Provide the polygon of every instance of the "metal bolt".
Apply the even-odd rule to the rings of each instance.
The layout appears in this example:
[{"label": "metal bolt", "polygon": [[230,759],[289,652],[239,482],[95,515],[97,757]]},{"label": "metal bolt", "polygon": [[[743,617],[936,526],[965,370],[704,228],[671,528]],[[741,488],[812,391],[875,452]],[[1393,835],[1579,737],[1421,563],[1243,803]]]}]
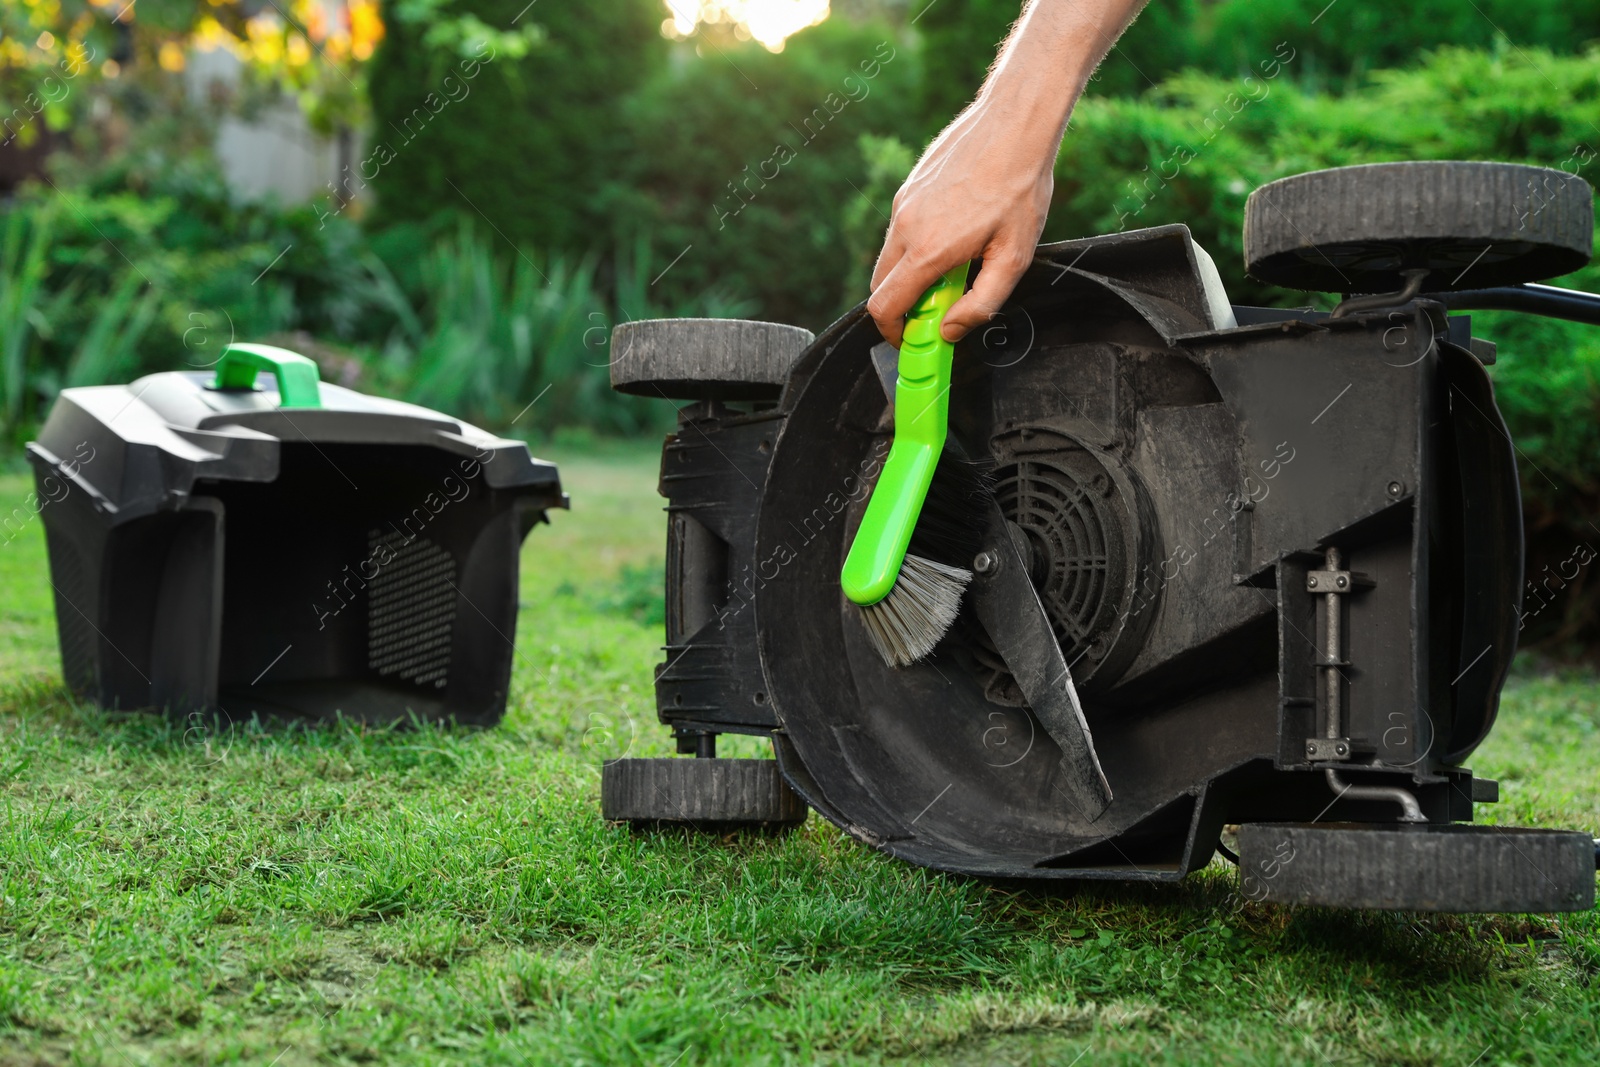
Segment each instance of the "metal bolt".
[{"label": "metal bolt", "polygon": [[1387,493],[1392,498],[1397,498],[1401,496],[1404,490],[1402,483],[1398,481],[1391,481],[1387,487]]},{"label": "metal bolt", "polygon": [[1336,578],[1336,584],[1338,588],[1343,589],[1348,586],[1348,577],[1341,575]]},{"label": "metal bolt", "polygon": [[1338,756],[1343,757],[1348,756],[1348,745],[1341,743],[1335,746],[1335,751]]},{"label": "metal bolt", "polygon": [[986,574],[995,569],[996,561],[994,557],[986,551],[979,553],[974,560],[973,567],[976,573],[981,574]]},{"label": "metal bolt", "polygon": [[1315,576],[1308,578],[1308,588],[1317,588],[1318,584],[1318,580]]}]

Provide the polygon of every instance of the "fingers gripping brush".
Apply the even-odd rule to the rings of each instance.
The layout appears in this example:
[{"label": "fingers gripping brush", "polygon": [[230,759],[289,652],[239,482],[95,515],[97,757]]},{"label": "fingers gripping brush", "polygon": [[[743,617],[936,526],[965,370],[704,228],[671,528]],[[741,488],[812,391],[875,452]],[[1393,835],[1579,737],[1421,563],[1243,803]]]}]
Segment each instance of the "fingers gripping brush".
[{"label": "fingers gripping brush", "polygon": [[973,527],[971,501],[987,488],[979,468],[945,451],[954,345],[939,336],[944,317],[965,289],[968,263],[949,271],[923,295],[908,317],[899,354],[894,400],[894,433],[892,445],[844,564],[840,582],[847,597],[861,608],[863,622],[875,648],[890,666],[908,666],[927,656],[956,620],[964,590],[974,577],[967,567],[981,544],[981,522]]}]

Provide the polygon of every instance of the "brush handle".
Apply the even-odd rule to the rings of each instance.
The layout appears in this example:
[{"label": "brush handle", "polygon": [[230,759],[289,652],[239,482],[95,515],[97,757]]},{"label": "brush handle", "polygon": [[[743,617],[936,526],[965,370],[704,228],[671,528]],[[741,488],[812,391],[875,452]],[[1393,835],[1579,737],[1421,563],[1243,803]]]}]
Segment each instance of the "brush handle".
[{"label": "brush handle", "polygon": [[898,362],[893,443],[841,572],[841,587],[852,602],[865,606],[879,602],[891,592],[897,579],[946,438],[954,345],[939,335],[946,314],[963,293],[970,264],[963,264],[942,276],[920,299],[906,321]]}]

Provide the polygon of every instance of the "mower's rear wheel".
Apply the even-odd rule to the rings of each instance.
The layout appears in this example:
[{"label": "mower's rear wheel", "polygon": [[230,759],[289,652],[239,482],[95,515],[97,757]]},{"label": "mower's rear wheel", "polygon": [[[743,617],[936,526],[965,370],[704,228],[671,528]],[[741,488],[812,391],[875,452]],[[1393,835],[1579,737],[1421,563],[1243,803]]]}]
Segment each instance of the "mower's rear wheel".
[{"label": "mower's rear wheel", "polygon": [[773,759],[691,758],[619,759],[605,763],[602,769],[602,816],[609,821],[626,821],[637,827],[680,825],[713,830],[751,828],[778,830],[799,826],[808,816],[807,804],[785,783]]},{"label": "mower's rear wheel", "polygon": [[797,357],[813,342],[813,333],[800,327],[752,320],[722,319],[656,319],[619,324],[611,335],[611,387],[623,393],[680,400],[776,401]]},{"label": "mower's rear wheel", "polygon": [[1587,182],[1562,170],[1509,163],[1444,161],[1383,163],[1322,170],[1280,179],[1254,190],[1246,204],[1244,231],[1245,262],[1250,275],[1266,283],[1302,290],[1348,293],[1377,293],[1401,290],[1407,270],[1426,269],[1425,291],[1483,288],[1537,281],[1574,271],[1589,262],[1593,237],[1593,193]]}]

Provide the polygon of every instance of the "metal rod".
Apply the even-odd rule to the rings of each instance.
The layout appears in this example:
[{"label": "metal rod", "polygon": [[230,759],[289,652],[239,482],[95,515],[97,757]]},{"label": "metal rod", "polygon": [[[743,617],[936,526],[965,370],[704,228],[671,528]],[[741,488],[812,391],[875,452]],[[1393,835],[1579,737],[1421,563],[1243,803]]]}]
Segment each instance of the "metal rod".
[{"label": "metal rod", "polygon": [[1526,284],[1514,286],[1425,294],[1423,298],[1442,302],[1448,310],[1510,310],[1592,325],[1600,325],[1600,295],[1540,284]]},{"label": "metal rod", "polygon": [[1396,307],[1407,303],[1418,295],[1424,281],[1430,272],[1426,269],[1411,269],[1400,272],[1405,279],[1405,286],[1398,292],[1347,297],[1330,314],[1330,319],[1338,319],[1354,312]]},{"label": "metal rod", "polygon": [[[1325,687],[1327,707],[1325,737],[1334,739],[1341,738],[1341,689],[1342,677],[1338,665],[1341,661],[1341,626],[1340,597],[1332,589],[1324,595],[1324,605],[1326,636]],[[1341,570],[1341,554],[1337,548],[1331,547],[1326,550],[1325,567],[1329,572]]]},{"label": "metal rod", "polygon": [[1341,778],[1336,770],[1330,768],[1325,771],[1327,782],[1340,798],[1396,802],[1402,807],[1401,822],[1427,822],[1415,796],[1405,789],[1394,786],[1368,786],[1351,784]]}]

